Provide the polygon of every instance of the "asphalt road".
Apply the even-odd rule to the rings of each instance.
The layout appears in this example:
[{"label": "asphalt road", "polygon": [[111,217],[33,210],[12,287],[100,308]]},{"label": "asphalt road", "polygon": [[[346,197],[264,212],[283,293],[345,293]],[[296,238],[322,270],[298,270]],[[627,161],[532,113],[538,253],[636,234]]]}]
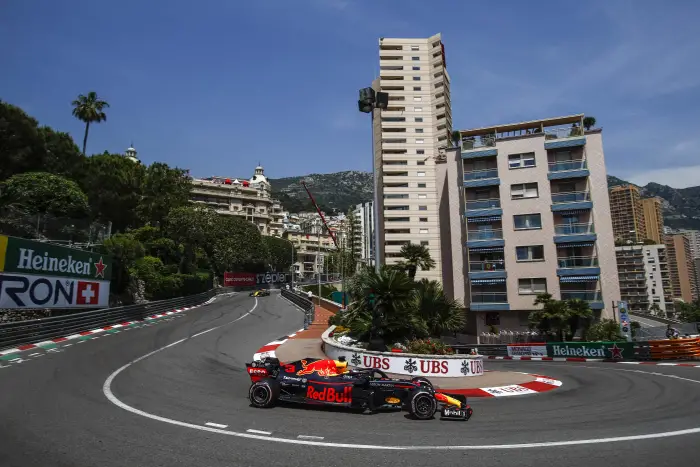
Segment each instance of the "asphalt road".
[{"label": "asphalt road", "polygon": [[[561,388],[544,394],[472,400],[475,413],[470,422],[412,421],[399,412],[362,415],[339,411],[282,407],[262,411],[249,407],[247,392],[249,381],[243,365],[261,345],[303,327],[302,313],[275,294],[256,300],[243,295],[222,299],[159,324],[105,336],[40,356],[32,361],[0,369],[0,466],[46,465],[79,467],[110,466],[284,466],[429,465],[475,462],[481,466],[502,465],[537,466],[548,465],[589,466],[602,461],[620,466],[695,463],[700,453],[700,431],[674,436],[644,435],[700,428],[700,368],[613,364],[534,362],[486,362],[487,369],[507,369],[551,376],[564,382]],[[620,442],[609,438],[630,437]]]}]

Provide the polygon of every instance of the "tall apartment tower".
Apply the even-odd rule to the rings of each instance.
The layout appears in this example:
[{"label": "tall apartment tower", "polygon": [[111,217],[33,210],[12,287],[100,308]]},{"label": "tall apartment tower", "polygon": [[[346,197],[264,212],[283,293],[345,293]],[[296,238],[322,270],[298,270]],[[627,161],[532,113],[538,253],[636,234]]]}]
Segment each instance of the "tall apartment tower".
[{"label": "tall apartment tower", "polygon": [[408,242],[427,246],[436,267],[428,271],[418,270],[417,278],[442,280],[442,251],[440,243],[435,167],[441,149],[449,146],[452,127],[450,99],[450,80],[447,72],[444,48],[440,34],[425,39],[382,38],[379,42],[380,76],[373,83],[373,88],[389,93],[389,107],[385,110],[375,110],[373,115],[374,157],[378,210],[377,228],[379,232],[378,256],[380,263],[390,265],[400,261],[399,252],[402,246]]},{"label": "tall apartment tower", "polygon": [[664,237],[662,203],[660,198],[656,197],[642,199],[643,213],[646,234],[646,238],[652,240],[657,244],[662,244]]},{"label": "tall apartment tower", "polygon": [[693,258],[700,258],[700,230],[680,229],[677,231],[685,236],[689,239],[691,254]]},{"label": "tall apartment tower", "polygon": [[691,255],[690,242],[688,238],[681,234],[675,234],[673,235],[667,235],[665,238],[671,283],[674,299],[686,302],[690,302],[697,298],[697,288],[695,270],[695,265]]},{"label": "tall apartment tower", "polygon": [[617,263],[620,287],[621,298],[628,303],[629,311],[635,313],[643,313],[650,312],[657,316],[672,317],[674,309],[673,293],[665,244],[656,244],[654,245],[632,245],[616,247]]},{"label": "tall apartment tower", "polygon": [[611,187],[609,196],[612,219],[613,230],[616,241],[635,243],[641,243],[647,238],[646,225],[644,218],[644,208],[639,188],[633,185]]},{"label": "tall apartment tower", "polygon": [[620,300],[620,293],[601,129],[583,130],[583,114],[500,125],[461,131],[461,147],[449,150],[445,163],[438,165],[441,200],[441,232],[444,248],[452,251],[452,263],[443,272],[446,293],[466,304],[470,311],[468,333],[478,335],[492,325],[501,330],[526,330],[530,312],[538,308],[533,304],[537,294],[548,293],[556,299],[582,299],[602,317],[612,318],[614,312],[612,304]]}]

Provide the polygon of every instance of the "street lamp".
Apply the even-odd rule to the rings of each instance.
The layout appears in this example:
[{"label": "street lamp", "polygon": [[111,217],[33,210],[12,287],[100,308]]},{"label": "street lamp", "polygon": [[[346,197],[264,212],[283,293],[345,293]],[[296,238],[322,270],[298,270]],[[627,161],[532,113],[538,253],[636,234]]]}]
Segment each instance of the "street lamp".
[{"label": "street lamp", "polygon": [[375,271],[378,273],[380,269],[378,252],[379,244],[379,231],[378,227],[379,213],[377,175],[374,158],[374,128],[373,124],[374,120],[374,109],[384,110],[388,107],[389,93],[377,92],[371,87],[367,87],[359,90],[359,94],[358,107],[360,112],[371,114],[372,154],[372,161],[374,184],[373,208],[374,218],[374,241]]}]

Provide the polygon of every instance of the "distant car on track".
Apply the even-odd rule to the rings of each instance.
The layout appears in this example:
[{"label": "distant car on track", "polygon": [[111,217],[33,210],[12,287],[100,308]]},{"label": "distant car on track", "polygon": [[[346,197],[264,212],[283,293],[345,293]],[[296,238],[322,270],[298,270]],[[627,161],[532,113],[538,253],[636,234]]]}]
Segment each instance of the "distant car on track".
[{"label": "distant car on track", "polygon": [[430,381],[425,378],[417,377],[407,380],[390,378],[382,371],[375,369],[358,369],[349,371],[345,360],[336,360],[308,358],[293,362],[283,363],[276,358],[266,357],[261,360],[246,364],[247,371],[252,381],[249,391],[249,398],[253,407],[268,408],[280,402],[348,407],[352,409],[376,411],[387,408],[407,410],[415,419],[423,420],[432,419],[439,410],[441,418],[468,421],[474,412],[463,395],[453,395],[436,391]]},{"label": "distant car on track", "polygon": [[252,297],[257,297],[268,296],[270,295],[270,291],[267,289],[260,289],[253,291],[248,295]]}]

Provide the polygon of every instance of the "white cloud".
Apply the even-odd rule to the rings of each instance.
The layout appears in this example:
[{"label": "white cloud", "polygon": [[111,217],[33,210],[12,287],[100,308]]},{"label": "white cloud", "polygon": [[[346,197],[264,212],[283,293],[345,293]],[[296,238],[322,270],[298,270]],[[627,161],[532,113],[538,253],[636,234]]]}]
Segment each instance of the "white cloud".
[{"label": "white cloud", "polygon": [[700,185],[700,165],[694,165],[696,166],[678,167],[643,171],[639,172],[635,172],[630,175],[620,177],[638,185],[643,186],[650,182],[655,182],[661,184],[670,186],[677,189],[698,186]]}]

